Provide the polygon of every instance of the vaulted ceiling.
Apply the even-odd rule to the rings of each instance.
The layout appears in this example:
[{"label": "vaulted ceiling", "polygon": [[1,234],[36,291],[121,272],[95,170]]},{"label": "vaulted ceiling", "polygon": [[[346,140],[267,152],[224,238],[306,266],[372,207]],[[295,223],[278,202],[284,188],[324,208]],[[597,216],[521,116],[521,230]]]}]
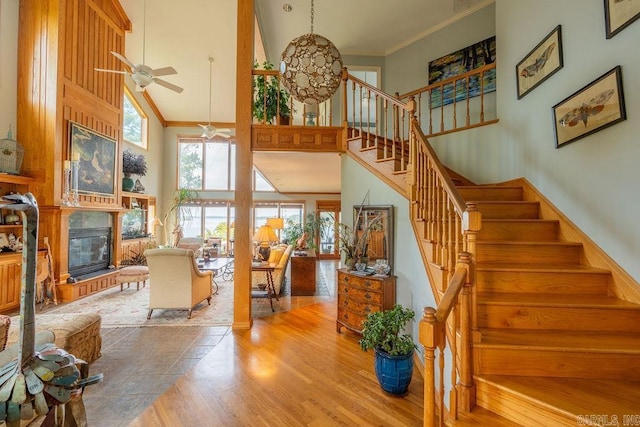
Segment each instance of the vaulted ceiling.
[{"label": "vaulted ceiling", "polygon": [[[180,94],[153,84],[147,90],[166,120],[208,123],[209,119],[209,57],[214,57],[212,86],[213,100],[211,104],[212,122],[235,123],[236,32],[237,2],[228,0],[119,0],[132,22],[132,30],[126,37],[126,55],[134,64],[143,63],[153,68],[172,66],[178,71],[177,75],[162,78],[185,89]],[[314,0],[314,32],[329,37],[343,55],[386,56],[439,29],[490,4],[494,0]],[[310,32],[311,20],[311,0],[255,0],[256,13],[268,58],[277,63],[283,49],[295,37]],[[285,4],[291,5],[291,12],[285,11]],[[292,191],[285,187],[280,191]]]}]

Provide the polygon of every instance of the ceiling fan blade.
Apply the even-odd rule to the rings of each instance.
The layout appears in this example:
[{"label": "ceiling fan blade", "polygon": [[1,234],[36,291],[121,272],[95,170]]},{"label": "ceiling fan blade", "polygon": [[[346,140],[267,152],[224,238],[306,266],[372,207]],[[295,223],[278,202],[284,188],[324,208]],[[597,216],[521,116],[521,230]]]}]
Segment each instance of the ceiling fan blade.
[{"label": "ceiling fan blade", "polygon": [[184,89],[176,85],[170,83],[161,79],[155,78],[153,78],[153,81],[158,84],[169,89],[174,91],[180,94],[183,90]]},{"label": "ceiling fan blade", "polygon": [[215,136],[219,136],[225,138],[225,139],[229,139],[231,137],[230,135],[218,132],[217,132],[213,135]]},{"label": "ceiling fan blade", "polygon": [[95,71],[104,72],[115,73],[128,75],[130,73],[126,71],[120,71],[116,70],[104,69],[94,68]]},{"label": "ceiling fan blade", "polygon": [[134,64],[125,57],[117,52],[113,51],[110,52],[117,58],[124,63],[132,70],[133,70],[136,68],[135,64]]},{"label": "ceiling fan blade", "polygon": [[165,68],[153,69],[152,71],[153,75],[157,77],[160,76],[172,75],[177,74],[177,71],[172,67],[163,67]]},{"label": "ceiling fan blade", "polygon": [[230,133],[231,131],[231,129],[227,128],[217,128],[217,132],[226,133]]}]

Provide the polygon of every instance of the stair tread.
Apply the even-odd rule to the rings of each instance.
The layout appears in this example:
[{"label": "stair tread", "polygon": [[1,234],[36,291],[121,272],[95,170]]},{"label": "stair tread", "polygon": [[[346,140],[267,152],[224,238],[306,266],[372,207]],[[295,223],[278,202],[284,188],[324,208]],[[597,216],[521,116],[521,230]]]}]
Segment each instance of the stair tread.
[{"label": "stair tread", "polygon": [[477,296],[479,304],[513,305],[553,307],[571,307],[608,308],[635,309],[640,310],[640,305],[610,296],[604,295],[559,294],[531,293],[511,293],[489,292],[478,292]]},{"label": "stair tread", "polygon": [[613,353],[630,353],[640,355],[640,334],[581,331],[568,330],[564,331],[560,330],[482,329],[482,342],[474,345],[479,347],[488,346],[523,347],[533,347],[537,351],[548,349],[559,351],[571,351]]},{"label": "stair tread", "polygon": [[477,244],[480,245],[500,245],[537,246],[546,246],[550,245],[557,246],[581,247],[583,243],[576,242],[554,241],[524,241],[502,240],[482,240],[478,239]]},{"label": "stair tread", "polygon": [[511,262],[507,263],[483,262],[476,263],[476,271],[508,271],[531,272],[537,272],[541,271],[563,273],[569,272],[572,273],[586,273],[610,274],[610,270],[579,264],[561,264],[555,263],[551,264],[516,263]]},{"label": "stair tread", "polygon": [[536,406],[543,406],[555,408],[570,417],[576,417],[580,415],[608,415],[610,420],[612,415],[616,415],[621,426],[625,415],[637,415],[640,398],[640,382],[636,381],[593,379],[556,378],[542,377],[523,377],[511,376],[483,375],[474,377],[479,384],[485,383],[524,397],[536,402]]},{"label": "stair tread", "polygon": [[526,223],[530,222],[543,223],[558,223],[558,220],[553,219],[533,218],[483,218],[482,221],[483,223],[490,222],[498,222],[503,223],[507,222],[516,223]]}]

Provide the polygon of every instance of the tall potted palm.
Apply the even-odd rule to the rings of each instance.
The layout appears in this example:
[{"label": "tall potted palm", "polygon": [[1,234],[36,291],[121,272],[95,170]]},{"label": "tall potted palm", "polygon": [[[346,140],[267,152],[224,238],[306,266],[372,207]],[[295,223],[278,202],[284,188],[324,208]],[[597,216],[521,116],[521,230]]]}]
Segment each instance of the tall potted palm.
[{"label": "tall potted palm", "polygon": [[362,339],[358,342],[363,350],[374,349],[375,353],[374,358],[376,375],[381,387],[385,392],[396,395],[402,395],[406,394],[412,378],[413,368],[413,355],[416,347],[411,336],[403,332],[407,323],[415,317],[414,311],[397,304],[392,309],[370,313],[363,322]]}]

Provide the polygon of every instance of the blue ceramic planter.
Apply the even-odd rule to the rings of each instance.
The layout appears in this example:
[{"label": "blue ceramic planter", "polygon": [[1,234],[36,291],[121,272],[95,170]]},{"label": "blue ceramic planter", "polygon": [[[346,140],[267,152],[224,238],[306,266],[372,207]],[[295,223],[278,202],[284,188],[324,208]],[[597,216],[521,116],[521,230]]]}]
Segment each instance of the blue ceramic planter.
[{"label": "blue ceramic planter", "polygon": [[388,393],[396,395],[403,395],[407,393],[412,377],[414,363],[413,360],[413,351],[408,355],[393,356],[376,347],[374,360],[375,366],[375,372],[382,389]]}]

